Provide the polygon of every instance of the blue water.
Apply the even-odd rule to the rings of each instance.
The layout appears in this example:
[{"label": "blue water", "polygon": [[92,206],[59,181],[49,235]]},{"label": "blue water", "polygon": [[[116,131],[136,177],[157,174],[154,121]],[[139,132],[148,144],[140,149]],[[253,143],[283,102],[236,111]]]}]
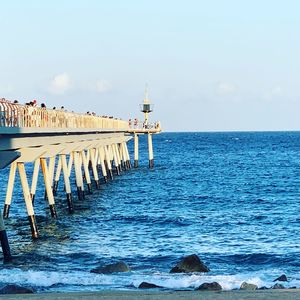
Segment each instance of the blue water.
[{"label": "blue water", "polygon": [[[41,183],[37,192],[35,206],[41,238],[37,241],[31,240],[23,198],[17,181],[9,219],[6,223],[12,252],[16,256],[13,262],[2,266],[0,274],[0,284],[12,282],[35,287],[39,291],[95,290],[104,289],[134,289],[144,280],[170,289],[193,288],[206,281],[218,281],[224,289],[238,288],[244,280],[263,286],[272,286],[274,279],[284,273],[290,280],[284,285],[300,287],[300,132],[248,133],[165,133],[154,136],[155,168],[148,170],[146,137],[140,137],[140,167],[123,173],[81,202],[75,199],[76,214],[68,215],[62,184],[56,199],[59,220],[51,220],[43,197],[44,191]],[[212,271],[206,274],[168,274],[170,270],[182,256],[197,253]],[[124,274],[99,275],[88,272],[94,267],[122,259],[132,268],[132,272]],[[8,170],[1,170],[1,203],[4,202]],[[129,142],[131,154],[134,146]],[[28,165],[28,174],[33,171]]]}]

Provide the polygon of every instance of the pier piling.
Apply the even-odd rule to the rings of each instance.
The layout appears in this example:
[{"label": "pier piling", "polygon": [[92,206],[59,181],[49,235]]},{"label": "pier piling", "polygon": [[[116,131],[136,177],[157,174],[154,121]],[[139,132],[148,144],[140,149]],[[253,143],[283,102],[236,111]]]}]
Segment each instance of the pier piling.
[{"label": "pier piling", "polygon": [[104,146],[105,158],[108,169],[109,175],[111,180],[113,180],[113,174],[112,170],[110,157],[109,152],[107,146]]},{"label": "pier piling", "polygon": [[4,262],[7,262],[11,260],[12,258],[10,250],[10,248],[7,235],[6,230],[2,216],[2,213],[0,209],[0,240],[3,254]]},{"label": "pier piling", "polygon": [[57,194],[58,183],[60,178],[62,168],[61,157],[59,156],[56,169],[54,182],[53,183],[53,195],[56,196]]},{"label": "pier piling", "polygon": [[103,147],[100,147],[98,150],[98,152],[100,160],[101,169],[105,184],[108,180],[107,176],[107,172],[104,159],[105,155]]},{"label": "pier piling", "polygon": [[100,187],[99,181],[99,177],[97,167],[95,158],[96,152],[96,151],[97,150],[93,149],[88,150],[90,151],[90,158],[92,167],[93,175],[95,183],[96,188],[99,189]]},{"label": "pier piling", "polygon": [[34,163],[34,169],[32,178],[31,187],[31,198],[34,206],[35,192],[36,194],[36,192],[38,177],[39,174],[40,160],[41,159],[37,158]]},{"label": "pier piling", "polygon": [[21,183],[23,191],[24,198],[29,220],[32,236],[33,239],[35,239],[39,236],[37,227],[36,222],[33,205],[32,206],[32,201],[31,197],[28,183],[25,169],[24,164],[23,162],[18,162],[17,164],[20,176]]},{"label": "pier piling", "polygon": [[137,168],[138,167],[139,151],[139,145],[138,134],[136,133],[134,133],[134,168]]},{"label": "pier piling", "polygon": [[74,165],[76,182],[78,199],[81,200],[82,200],[86,197],[84,195],[83,180],[81,167],[79,159],[79,153],[76,151],[73,152],[74,161]]},{"label": "pier piling", "polygon": [[91,180],[89,172],[88,161],[84,150],[82,150],[80,154],[82,159],[82,165],[83,163],[85,177],[88,189],[88,193],[91,194],[92,194],[92,189]]},{"label": "pier piling", "polygon": [[65,154],[61,154],[61,159],[63,174],[64,178],[65,190],[66,194],[67,202],[69,213],[73,213],[74,209],[72,195],[71,191],[71,187],[69,178],[69,174],[68,169],[66,156]]},{"label": "pier piling", "polygon": [[150,133],[148,133],[148,145],[149,161],[149,168],[153,168],[154,166],[153,151],[152,138],[152,134]]},{"label": "pier piling", "polygon": [[18,163],[14,162],[10,165],[10,169],[8,183],[5,202],[3,213],[3,218],[6,219],[9,217],[9,212],[12,199],[13,190],[14,186],[16,172],[17,164]]},{"label": "pier piling", "polygon": [[55,206],[55,202],[53,194],[53,190],[51,186],[49,170],[48,171],[47,165],[46,158],[40,158],[41,167],[44,179],[45,186],[46,190],[49,207],[51,215],[53,218],[57,218],[57,214]]}]

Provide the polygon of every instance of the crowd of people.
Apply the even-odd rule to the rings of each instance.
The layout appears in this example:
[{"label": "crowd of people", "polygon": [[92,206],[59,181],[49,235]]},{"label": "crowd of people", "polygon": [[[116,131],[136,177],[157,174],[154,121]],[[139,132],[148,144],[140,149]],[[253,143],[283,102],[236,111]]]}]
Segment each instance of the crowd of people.
[{"label": "crowd of people", "polygon": [[[26,109],[26,114],[23,118],[27,123],[31,122],[37,123],[39,113],[37,112],[40,111],[43,115],[42,120],[48,122],[48,112],[42,113],[43,110],[47,110],[50,114],[51,109],[47,109],[46,105],[44,102],[39,105],[36,99],[25,103],[21,105],[18,100],[9,100],[5,98],[0,98],[0,119],[1,126],[16,126],[17,120],[20,120],[20,116],[18,112],[20,110],[19,106]],[[67,112],[75,115],[75,111],[68,112],[63,105],[58,109],[55,105],[52,109],[52,111],[57,111],[61,116],[55,118],[62,118],[61,112]],[[109,119],[120,120],[120,119],[105,115],[99,116],[94,112],[88,111],[84,114],[86,115],[96,117],[107,118]],[[56,116],[52,114],[52,112],[51,115]],[[39,108],[37,109],[34,108]]]}]

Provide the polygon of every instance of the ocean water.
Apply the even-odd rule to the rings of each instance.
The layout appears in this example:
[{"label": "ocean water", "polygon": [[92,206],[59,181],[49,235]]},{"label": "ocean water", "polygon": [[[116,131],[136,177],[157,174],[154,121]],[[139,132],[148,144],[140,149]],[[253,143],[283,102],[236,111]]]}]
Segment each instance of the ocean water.
[{"label": "ocean water", "polygon": [[[140,137],[140,167],[115,176],[115,180],[101,186],[101,190],[96,190],[83,201],[74,200],[76,212],[72,215],[68,214],[63,187],[61,183],[56,201],[59,219],[51,220],[44,198],[43,186],[39,183],[35,203],[35,209],[41,238],[32,242],[19,180],[17,178],[9,220],[5,222],[14,259],[11,263],[1,265],[0,284],[13,283],[31,286],[40,291],[66,291],[116,289],[135,289],[143,281],[154,283],[168,289],[193,289],[204,282],[218,281],[225,290],[238,288],[243,281],[263,286],[272,287],[274,278],[286,273],[289,280],[285,287],[300,286],[300,132],[250,132],[246,133],[165,133],[153,136],[155,164],[154,170],[148,170],[146,137]],[[182,256],[196,253],[212,270],[205,274],[169,274],[170,270]],[[133,270],[129,273],[105,275],[90,273],[90,269],[120,260],[126,262]],[[8,169],[0,172],[2,206],[4,202]],[[134,146],[132,140],[129,144],[131,155]],[[32,174],[32,168],[27,166],[28,174]]]}]

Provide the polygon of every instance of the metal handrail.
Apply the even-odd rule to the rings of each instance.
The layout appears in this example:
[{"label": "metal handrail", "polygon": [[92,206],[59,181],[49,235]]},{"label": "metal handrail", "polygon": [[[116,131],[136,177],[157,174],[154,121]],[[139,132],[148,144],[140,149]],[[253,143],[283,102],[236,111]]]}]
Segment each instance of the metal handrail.
[{"label": "metal handrail", "polygon": [[161,126],[159,121],[157,122],[156,122],[145,124],[145,122],[142,122],[135,119],[136,120],[129,120],[128,124],[129,126],[129,130],[137,130],[141,131],[154,130],[161,131]]},{"label": "metal handrail", "polygon": [[93,115],[70,112],[61,110],[47,109],[45,108],[27,105],[23,105],[16,103],[12,103],[9,101],[2,99],[0,102],[0,127],[48,128],[78,128],[109,129],[114,129],[127,131],[129,128],[128,122],[110,117],[101,117]]}]

